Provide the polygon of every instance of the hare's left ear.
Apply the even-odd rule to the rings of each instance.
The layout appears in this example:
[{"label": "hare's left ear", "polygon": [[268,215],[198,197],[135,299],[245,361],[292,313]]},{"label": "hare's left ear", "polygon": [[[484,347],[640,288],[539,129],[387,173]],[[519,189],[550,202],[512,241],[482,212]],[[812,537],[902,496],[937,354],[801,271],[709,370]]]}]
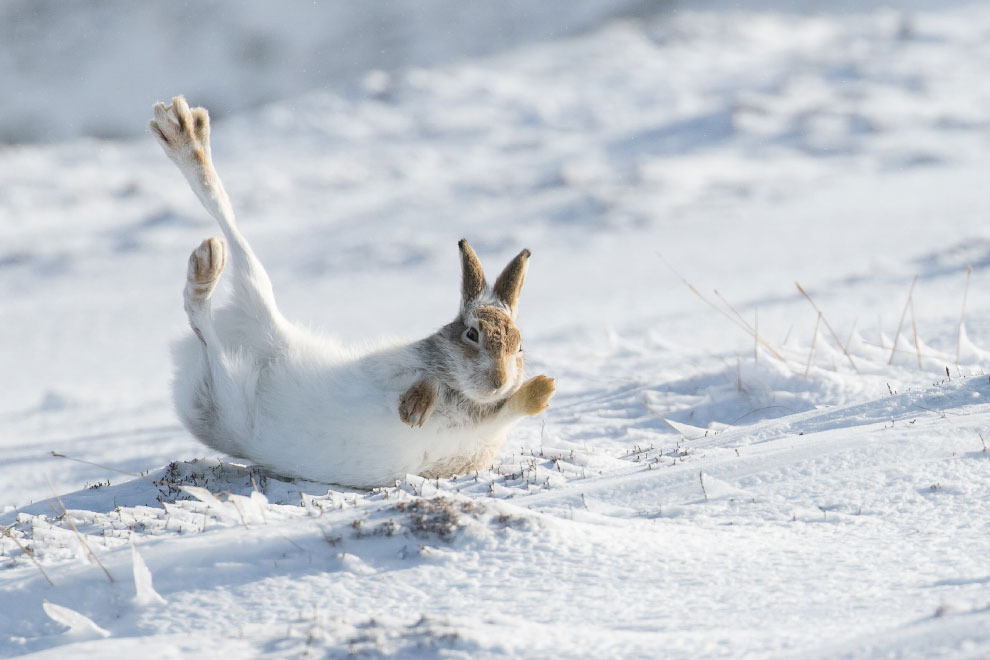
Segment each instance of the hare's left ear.
[{"label": "hare's left ear", "polygon": [[507,305],[513,318],[516,316],[517,304],[527,269],[530,253],[529,249],[523,249],[505,268],[498,277],[493,288],[493,292],[498,299]]},{"label": "hare's left ear", "polygon": [[468,306],[482,294],[486,285],[482,267],[475,253],[466,240],[462,238],[458,244],[460,249],[462,266],[462,308]]}]

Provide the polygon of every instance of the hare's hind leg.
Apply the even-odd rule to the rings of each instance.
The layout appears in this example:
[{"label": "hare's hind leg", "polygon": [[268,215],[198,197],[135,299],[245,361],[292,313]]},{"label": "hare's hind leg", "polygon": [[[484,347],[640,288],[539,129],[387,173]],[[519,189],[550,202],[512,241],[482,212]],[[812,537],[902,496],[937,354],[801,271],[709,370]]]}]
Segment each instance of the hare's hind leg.
[{"label": "hare's hind leg", "polygon": [[212,344],[219,346],[219,341],[213,323],[211,309],[212,296],[226,262],[226,252],[224,244],[220,239],[213,237],[204,240],[192,253],[189,259],[186,285],[183,293],[184,305],[191,327],[204,346]]},{"label": "hare's hind leg", "polygon": [[203,363],[199,381],[190,401],[180,402],[180,407],[189,408],[182,411],[196,435],[206,443],[226,453],[240,455],[238,441],[249,436],[251,429],[251,400],[257,375],[251,360],[244,360],[226,350],[214,326],[211,308],[212,295],[226,261],[226,250],[223,242],[217,238],[208,238],[190,256],[184,296],[184,303],[190,324],[201,345]]},{"label": "hare's hind leg", "polygon": [[158,102],[154,107],[154,117],[150,124],[152,133],[170,159],[176,164],[205,208],[219,223],[227,243],[232,269],[232,281],[233,307],[242,312],[244,317],[259,325],[257,336],[279,342],[284,339],[285,320],[277,309],[270,279],[245,238],[238,229],[230,200],[212,162],[210,143],[210,125],[208,113],[204,108],[190,108],[182,96],[174,97],[170,107]]}]

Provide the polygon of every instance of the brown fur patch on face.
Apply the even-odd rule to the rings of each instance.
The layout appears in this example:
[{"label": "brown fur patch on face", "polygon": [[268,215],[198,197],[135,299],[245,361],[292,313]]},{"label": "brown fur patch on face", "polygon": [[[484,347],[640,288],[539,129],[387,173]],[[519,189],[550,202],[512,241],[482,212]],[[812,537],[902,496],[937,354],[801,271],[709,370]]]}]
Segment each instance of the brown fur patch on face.
[{"label": "brown fur patch on face", "polygon": [[485,345],[493,360],[493,376],[496,387],[500,387],[507,380],[506,359],[516,354],[521,343],[521,336],[508,314],[498,308],[489,306],[482,306],[477,309],[476,316],[480,327],[485,338]]},{"label": "brown fur patch on face", "polygon": [[521,335],[514,325],[510,316],[497,307],[487,306],[481,306],[475,312],[481,329],[485,337],[485,345],[493,355],[508,356],[516,353],[521,343]]}]

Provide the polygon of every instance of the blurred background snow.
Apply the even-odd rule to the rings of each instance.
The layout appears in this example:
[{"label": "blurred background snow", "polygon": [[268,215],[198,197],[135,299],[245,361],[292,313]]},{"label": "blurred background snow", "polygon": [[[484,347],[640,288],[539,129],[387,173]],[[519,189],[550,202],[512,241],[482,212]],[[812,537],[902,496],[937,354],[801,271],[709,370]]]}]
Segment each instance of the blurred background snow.
[{"label": "blurred background snow", "polygon": [[209,0],[202,2],[130,2],[126,0],[85,0],[69,3],[58,0],[2,0],[0,8],[0,142],[14,143],[57,140],[73,136],[120,137],[143,132],[150,105],[165,95],[183,93],[209,108],[215,118],[322,87],[343,89],[360,84],[368,71],[392,72],[409,67],[438,65],[460,57],[483,55],[531,41],[579,32],[623,13],[661,10],[668,2],[580,0],[509,0],[497,3],[465,3],[454,0],[403,0],[385,3]]},{"label": "blurred background snow", "polygon": [[509,0],[496,3],[466,3],[455,0],[401,0],[388,3],[206,0],[199,2],[130,2],[126,0],[0,0],[0,143],[50,142],[77,136],[116,137],[137,135],[144,130],[147,108],[158,99],[181,92],[210,109],[215,119],[272,101],[291,98],[320,87],[337,91],[377,84],[381,72],[392,73],[415,67],[432,67],[462,58],[485,55],[528,43],[592,30],[617,18],[644,18],[701,8],[759,9],[800,12],[839,11],[891,5],[906,9],[956,3],[915,1],[817,2],[810,0],[747,2],[678,2],[671,0]]}]

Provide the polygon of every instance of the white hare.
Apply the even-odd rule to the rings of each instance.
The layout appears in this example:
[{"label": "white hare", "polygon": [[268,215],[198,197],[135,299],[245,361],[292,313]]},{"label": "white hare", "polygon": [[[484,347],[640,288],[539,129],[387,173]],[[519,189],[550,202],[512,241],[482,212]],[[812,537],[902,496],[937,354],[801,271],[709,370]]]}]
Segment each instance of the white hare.
[{"label": "white hare", "polygon": [[[390,484],[409,473],[431,477],[448,476],[488,466],[516,421],[544,410],[554,391],[554,380],[542,375],[524,381],[524,363],[520,334],[513,322],[530,252],[523,249],[489,287],[477,257],[466,241],[459,241],[462,268],[461,303],[458,318],[423,340],[353,350],[287,321],[277,309],[269,277],[236,225],[231,204],[211,161],[209,116],[204,108],[190,108],[180,95],[169,105],[156,103],[150,129],[168,156],[178,166],[209,213],[218,221],[226,240],[206,238],[190,257],[183,302],[195,335],[177,344],[174,395],[181,420],[200,441],[226,454],[247,459],[285,475],[358,487]],[[229,257],[232,274],[231,304],[211,313],[211,296]]]}]

